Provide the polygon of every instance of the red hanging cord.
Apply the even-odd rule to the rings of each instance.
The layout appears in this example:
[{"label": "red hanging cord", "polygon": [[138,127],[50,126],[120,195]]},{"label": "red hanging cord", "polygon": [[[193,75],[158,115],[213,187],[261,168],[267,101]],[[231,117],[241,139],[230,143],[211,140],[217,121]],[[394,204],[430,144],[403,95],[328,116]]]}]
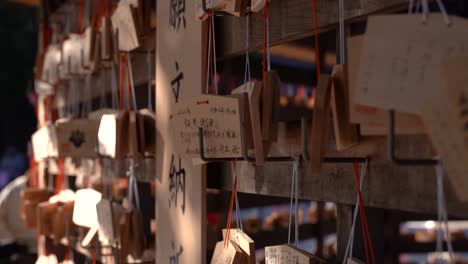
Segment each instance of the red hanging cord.
[{"label": "red hanging cord", "polygon": [[119,55],[119,63],[118,61],[119,67],[119,110],[123,110],[124,105],[123,104],[123,67],[123,56],[121,52]]},{"label": "red hanging cord", "polygon": [[206,24],[206,49],[205,47],[206,54],[206,58],[205,60],[206,64],[204,64],[204,70],[203,72],[205,73],[204,78],[205,79],[204,83],[206,86],[206,83],[210,80],[206,79],[208,78],[208,72],[210,69],[211,62],[210,64],[211,56],[211,51],[209,43],[211,38],[210,36],[211,28],[211,10],[208,10],[208,18]]},{"label": "red hanging cord", "polygon": [[124,69],[125,73],[126,89],[127,97],[127,110],[130,111],[131,109],[131,107],[132,97],[129,77],[130,73],[129,74],[130,68],[128,62],[128,53],[124,53],[123,56],[124,63],[125,67]]},{"label": "red hanging cord", "polygon": [[64,164],[64,158],[59,158],[58,161],[58,174],[56,178],[55,187],[55,194],[58,194],[62,189],[65,181]]},{"label": "red hanging cord", "polygon": [[[362,197],[362,193],[360,187],[360,176],[359,166],[357,162],[354,162],[353,165],[354,172],[357,189],[358,195],[358,200],[359,208],[361,223],[361,228],[363,235],[365,249],[366,253],[366,259],[368,264],[371,259],[373,264],[375,264],[375,258],[373,242],[370,233],[367,220],[367,216]],[[369,256],[369,252],[370,254],[370,259]]]},{"label": "red hanging cord", "polygon": [[[233,185],[231,193],[230,202],[227,220],[226,227],[226,232],[224,244],[226,248],[227,246],[229,241],[231,225],[232,223],[232,216],[234,205],[236,192],[237,184],[237,177],[236,177],[233,183]],[[235,161],[232,161],[232,165],[235,171]]]},{"label": "red hanging cord", "polygon": [[79,11],[77,21],[77,32],[80,33],[82,32],[83,23],[84,7],[84,0],[79,0],[78,4],[79,6]]},{"label": "red hanging cord", "polygon": [[319,80],[321,72],[320,55],[319,43],[318,36],[319,38],[318,28],[317,9],[317,0],[312,0],[313,16],[314,25],[313,30],[314,30],[315,46],[315,53],[316,57],[315,62],[316,60],[316,65],[317,81]]}]

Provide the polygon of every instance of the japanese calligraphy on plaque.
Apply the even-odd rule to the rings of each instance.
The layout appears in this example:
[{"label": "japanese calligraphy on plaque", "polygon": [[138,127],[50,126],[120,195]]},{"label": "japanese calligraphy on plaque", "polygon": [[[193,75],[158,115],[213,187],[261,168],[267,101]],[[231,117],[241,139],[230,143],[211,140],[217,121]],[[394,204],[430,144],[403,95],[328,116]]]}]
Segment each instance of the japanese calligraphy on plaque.
[{"label": "japanese calligraphy on plaque", "polygon": [[[202,95],[176,104],[172,112],[171,119],[172,143],[177,153],[187,158],[196,158],[200,157],[200,148],[202,148],[206,158],[218,157],[242,157],[241,129],[238,99],[229,97],[208,95]],[[205,146],[200,146],[199,133],[199,128],[203,128],[203,140]]]},{"label": "japanese calligraphy on plaque", "polygon": [[265,248],[265,264],[310,264],[327,263],[319,259],[308,252],[293,246],[289,245],[279,245],[277,246],[271,246]]}]

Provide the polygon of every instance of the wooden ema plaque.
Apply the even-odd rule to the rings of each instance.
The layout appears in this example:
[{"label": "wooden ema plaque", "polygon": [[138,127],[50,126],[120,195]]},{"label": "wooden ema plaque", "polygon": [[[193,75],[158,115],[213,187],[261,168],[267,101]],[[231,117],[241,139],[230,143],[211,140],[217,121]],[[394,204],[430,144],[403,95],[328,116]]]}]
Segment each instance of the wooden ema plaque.
[{"label": "wooden ema plaque", "polygon": [[325,264],[326,262],[312,255],[311,253],[290,245],[279,245],[277,246],[265,247],[265,264]]},{"label": "wooden ema plaque", "polygon": [[124,1],[120,1],[118,5],[111,18],[113,28],[114,32],[118,32],[118,49],[121,51],[130,51],[135,49],[140,46],[139,32],[138,33],[137,21],[134,13],[130,5]]},{"label": "wooden ema plaque", "polygon": [[[246,234],[241,230],[239,229],[230,229],[229,236],[230,236],[229,240],[233,243],[235,243],[242,251],[242,259],[241,263],[246,264],[256,264],[255,249],[255,242]],[[222,230],[223,235],[223,239],[225,239],[226,233],[226,229]]]},{"label": "wooden ema plaque", "polygon": [[[380,108],[356,104],[354,98],[354,94],[357,89],[357,82],[359,71],[362,49],[362,43],[365,36],[361,35],[348,38],[347,40],[348,58],[348,64],[349,93],[350,97],[349,112],[351,122],[359,125],[361,135],[387,135],[388,131],[388,112]],[[399,112],[395,112],[395,134],[425,134],[425,129],[422,120],[418,115]]]},{"label": "wooden ema plaque", "polygon": [[279,104],[280,88],[281,84],[277,72],[273,71],[267,71],[264,78],[263,95],[262,100],[263,98],[262,127],[262,132],[264,155],[267,156],[269,152],[272,143],[277,141],[278,134]]},{"label": "wooden ema plaque", "polygon": [[330,106],[331,80],[330,75],[322,74],[320,77],[315,95],[315,101],[313,111],[312,130],[311,141],[308,148],[310,157],[309,164],[312,175],[317,176],[321,173],[322,157],[326,154],[329,136],[330,116]]},{"label": "wooden ema plaque", "polygon": [[113,158],[121,159],[126,156],[129,152],[129,122],[130,120],[128,111],[123,111],[116,114],[106,114],[102,116],[99,126],[98,135],[98,151],[100,155],[107,156]]},{"label": "wooden ema plaque", "polygon": [[32,142],[34,157],[37,162],[41,161],[46,158],[51,157],[55,157],[58,155],[57,144],[57,138],[55,126],[49,123],[36,131],[32,136]]},{"label": "wooden ema plaque", "polygon": [[62,60],[62,56],[61,47],[58,45],[49,45],[45,53],[40,79],[47,82],[48,83],[52,84],[56,84],[59,80],[59,75],[58,69],[60,64]]},{"label": "wooden ema plaque", "polygon": [[157,13],[156,48],[156,93],[155,97],[157,106],[156,119],[156,183],[156,224],[158,228],[156,235],[156,263],[206,263],[206,177],[204,171],[204,166],[194,166],[191,159],[186,159],[179,155],[170,143],[170,137],[174,132],[170,127],[170,117],[174,110],[176,104],[200,95],[204,82],[202,76],[206,76],[203,63],[205,61],[203,39],[203,23],[197,18],[197,1],[186,1],[184,6],[171,5],[171,1],[158,1]]},{"label": "wooden ema plaque", "polygon": [[255,154],[255,164],[258,166],[263,166],[264,162],[264,155],[262,137],[261,127],[260,110],[260,95],[262,88],[262,83],[258,81],[250,81],[235,89],[230,93],[235,94],[244,93],[248,94],[249,107],[252,131],[253,143],[253,147]]},{"label": "wooden ema plaque", "polygon": [[422,110],[422,115],[427,131],[438,154],[442,160],[442,164],[457,196],[462,201],[468,201],[466,174],[468,170],[468,164],[467,160],[468,154],[467,127],[467,115],[468,111],[467,102],[468,90],[464,85],[468,79],[466,72],[468,69],[468,64],[465,60],[466,56],[461,57],[448,58],[441,76],[444,76],[446,82],[445,89],[440,89],[436,98]]},{"label": "wooden ema plaque", "polygon": [[92,158],[97,157],[96,146],[98,138],[99,121],[88,119],[73,119],[62,122],[57,122],[56,130],[58,145],[58,153],[60,157]]},{"label": "wooden ema plaque", "polygon": [[204,144],[203,149],[206,157],[211,158],[238,158],[242,157],[241,123],[240,114],[239,99],[230,97],[209,95],[202,95],[177,103],[174,107],[170,121],[171,125],[172,135],[171,141],[176,152],[182,156],[191,159],[196,159],[200,157],[200,152],[199,131],[199,127],[203,127],[203,136]]},{"label": "wooden ema plaque", "polygon": [[333,69],[332,78],[331,106],[333,117],[333,121],[334,131],[337,149],[339,151],[345,150],[357,144],[359,139],[358,126],[350,123],[349,112],[349,95],[347,71],[346,65],[335,65]]},{"label": "wooden ema plaque", "polygon": [[369,16],[362,48],[362,53],[358,78],[355,95],[355,102],[360,104],[418,114],[428,104],[437,99],[438,91],[445,85],[442,74],[445,59],[454,56],[462,56],[468,52],[468,20],[454,16],[450,16],[451,26],[446,25],[441,14],[431,14],[423,24],[420,15],[412,15],[400,14],[398,15],[389,15]]},{"label": "wooden ema plaque", "polygon": [[217,242],[215,248],[212,259],[210,263],[213,264],[239,264],[243,263],[242,260],[242,250],[236,245],[232,241],[228,241],[226,247],[224,241],[219,241],[221,242]]}]

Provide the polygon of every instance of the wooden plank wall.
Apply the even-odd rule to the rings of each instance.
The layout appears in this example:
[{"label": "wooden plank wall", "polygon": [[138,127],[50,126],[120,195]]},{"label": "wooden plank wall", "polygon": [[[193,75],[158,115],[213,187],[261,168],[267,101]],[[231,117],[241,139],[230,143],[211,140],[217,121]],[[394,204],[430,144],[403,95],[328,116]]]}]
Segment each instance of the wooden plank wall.
[{"label": "wooden plank wall", "polygon": [[[313,25],[312,0],[273,0],[270,4],[270,39],[271,45],[279,44],[313,35]],[[220,54],[224,57],[237,55],[245,51],[246,27],[246,19],[229,16],[222,16],[220,30],[218,30],[219,34],[221,48]],[[361,18],[369,14],[381,12],[388,12],[397,10],[401,10],[407,7],[409,1],[403,0],[356,0],[354,1],[345,1],[345,19],[349,21]],[[321,32],[333,29],[337,26],[338,20],[338,0],[323,0],[317,2],[317,14],[319,30]],[[250,22],[250,32],[251,50],[259,50],[263,44],[263,15],[262,12],[251,15]]]},{"label": "wooden plank wall", "polygon": [[[370,156],[369,171],[365,178],[363,189],[363,198],[366,205],[373,207],[423,213],[433,214],[437,213],[436,190],[436,179],[434,169],[430,167],[401,167],[391,164],[387,158],[386,137],[367,137],[362,139],[361,144],[343,152],[337,153],[335,144],[331,138],[328,156]],[[300,197],[306,199],[333,202],[343,204],[354,204],[356,196],[356,190],[352,168],[352,164],[325,164],[323,171],[318,177],[312,176],[305,165],[303,166],[300,181]],[[236,188],[241,192],[289,197],[292,172],[292,162],[266,163],[263,168],[253,166],[245,162],[237,162],[238,183]],[[410,158],[423,157],[433,157],[433,152],[427,138],[420,136],[397,136],[397,155]],[[300,151],[300,131],[285,130],[284,124],[280,127],[279,141],[275,148],[277,153],[271,153],[272,156],[291,155]],[[451,183],[447,180],[445,187],[448,211],[450,215],[461,217],[467,217],[468,213],[465,209],[468,204],[460,201],[455,196]],[[226,164],[223,175],[227,175],[224,189],[231,189],[230,165]]]}]

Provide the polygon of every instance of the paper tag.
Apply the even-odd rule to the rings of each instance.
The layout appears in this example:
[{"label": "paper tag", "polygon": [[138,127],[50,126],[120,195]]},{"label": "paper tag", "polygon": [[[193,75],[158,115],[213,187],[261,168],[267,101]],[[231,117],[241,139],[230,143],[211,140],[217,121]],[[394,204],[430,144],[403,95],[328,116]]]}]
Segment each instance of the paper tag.
[{"label": "paper tag", "polygon": [[261,127],[260,110],[260,95],[262,87],[262,83],[258,81],[251,81],[246,83],[235,89],[231,93],[233,94],[248,93],[250,114],[254,147],[256,161],[256,165],[261,166],[264,164],[264,152],[263,147]]},{"label": "paper tag", "polygon": [[241,261],[242,251],[236,249],[236,248],[230,240],[226,248],[224,240],[219,242],[217,242],[215,248],[212,259],[210,263],[213,264],[234,264],[241,263]]},{"label": "paper tag", "polygon": [[131,6],[123,2],[119,2],[119,3],[111,18],[114,31],[118,31],[118,46],[119,50],[124,51],[130,51],[135,49],[139,47],[140,45],[135,19],[132,13]]},{"label": "paper tag", "polygon": [[[255,242],[246,234],[243,231],[239,229],[230,229],[229,235],[230,237],[229,239],[237,245],[241,249],[244,256],[242,263],[245,264],[255,264],[256,262],[255,251]],[[225,239],[226,233],[226,229],[222,229],[223,236],[223,240]]]},{"label": "paper tag", "polygon": [[468,50],[468,23],[466,19],[455,17],[450,17],[452,23],[449,28],[444,22],[440,14],[431,14],[425,24],[422,23],[420,15],[395,15],[369,16],[364,40],[357,89],[355,96],[355,101],[360,104],[413,113],[420,113],[424,106],[436,98],[438,92],[444,85],[442,76],[443,62],[447,57],[466,54]]},{"label": "paper tag", "polygon": [[175,148],[176,152],[182,156],[189,158],[199,158],[199,127],[204,128],[204,150],[205,156],[209,158],[232,157],[242,157],[241,129],[238,99],[229,97],[208,95],[202,95],[176,104],[172,113],[172,117],[170,121],[171,131],[171,141]]},{"label": "paper tag", "polygon": [[319,259],[308,252],[290,245],[279,245],[277,246],[265,247],[265,264],[301,264],[322,263],[327,263]]}]

